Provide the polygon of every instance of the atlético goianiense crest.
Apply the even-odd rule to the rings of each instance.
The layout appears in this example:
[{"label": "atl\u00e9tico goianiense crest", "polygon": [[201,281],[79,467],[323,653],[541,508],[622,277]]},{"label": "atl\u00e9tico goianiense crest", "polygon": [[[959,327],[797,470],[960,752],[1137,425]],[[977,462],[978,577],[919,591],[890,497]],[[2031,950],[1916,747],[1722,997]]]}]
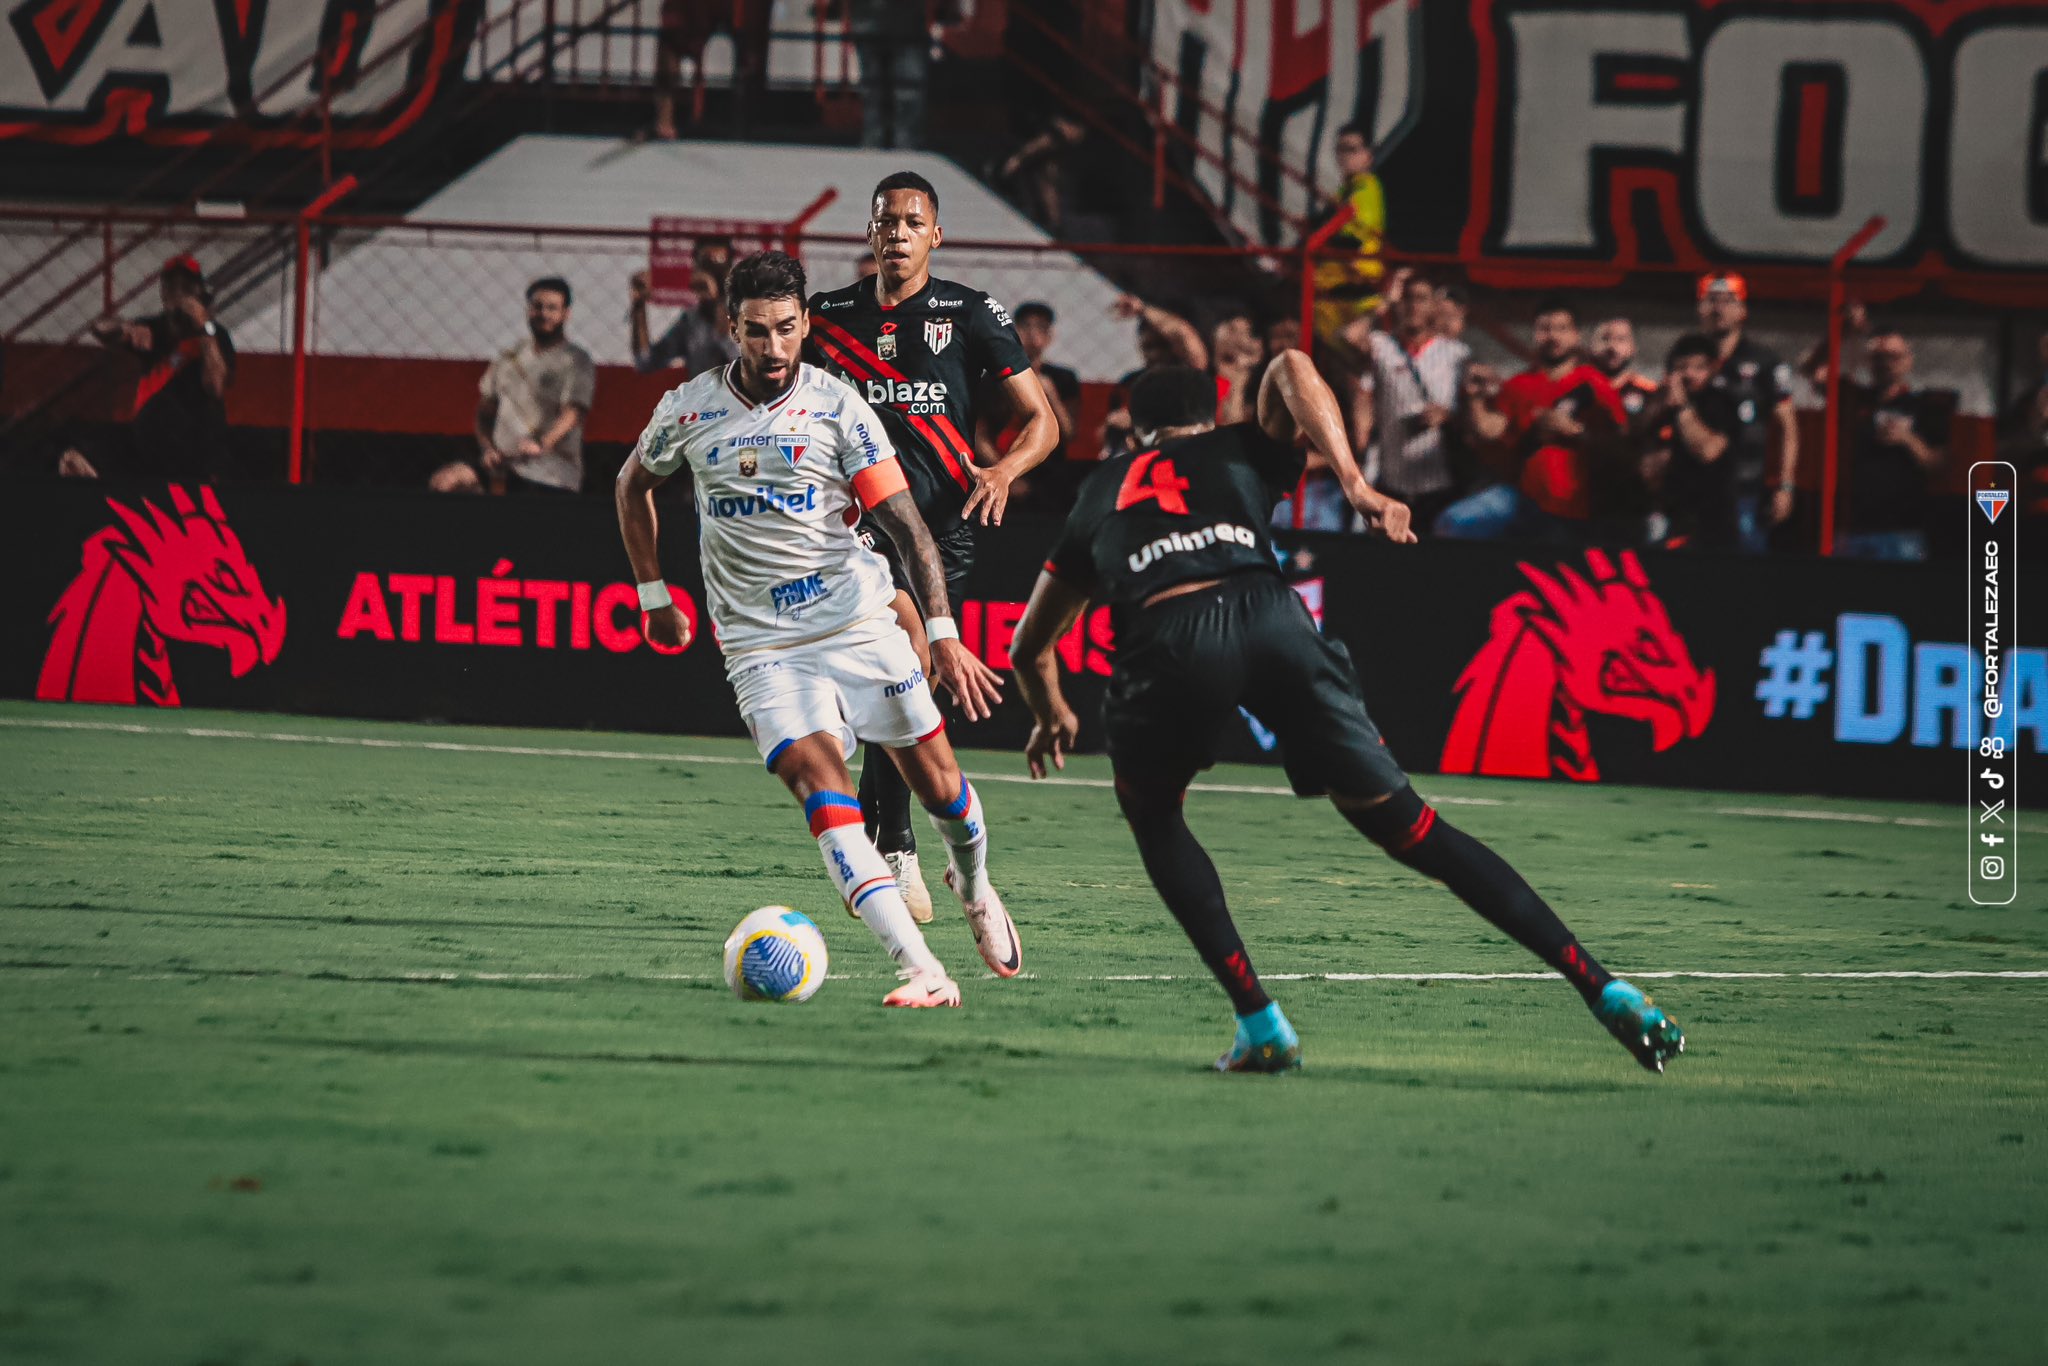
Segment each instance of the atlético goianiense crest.
[{"label": "atl\u00e9tico goianiense crest", "polygon": [[777,434],[774,439],[777,447],[791,468],[796,467],[807,450],[810,438],[804,434]]},{"label": "atl\u00e9tico goianiense crest", "polygon": [[924,332],[928,348],[934,355],[943,350],[949,343],[953,335],[954,323],[950,320],[926,320],[924,324]]}]

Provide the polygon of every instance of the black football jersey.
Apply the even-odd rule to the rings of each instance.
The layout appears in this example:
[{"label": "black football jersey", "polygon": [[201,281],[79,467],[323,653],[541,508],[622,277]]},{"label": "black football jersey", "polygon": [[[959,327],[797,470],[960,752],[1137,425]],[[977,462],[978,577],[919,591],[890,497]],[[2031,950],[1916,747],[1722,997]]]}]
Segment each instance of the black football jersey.
[{"label": "black football jersey", "polygon": [[932,277],[918,294],[888,309],[879,304],[872,279],[815,295],[810,302],[811,324],[805,358],[849,382],[881,416],[903,465],[914,500],[928,522],[936,526],[957,518],[972,488],[974,394],[988,378],[1002,379],[1029,366],[1006,307],[993,297],[953,281]]},{"label": "black football jersey", "polygon": [[1046,564],[1045,571],[1102,602],[1124,610],[1173,585],[1254,570],[1280,574],[1268,528],[1277,501],[1297,486],[1306,455],[1291,443],[1274,441],[1254,422],[1245,422],[1166,442],[1159,447],[1108,459],[1083,482],[1070,517]]},{"label": "black football jersey", "polygon": [[1713,388],[1726,395],[1740,424],[1729,453],[1724,457],[1732,467],[1734,481],[1743,492],[1754,493],[1763,484],[1770,449],[1772,414],[1783,400],[1793,395],[1793,370],[1772,351],[1744,336],[1709,382]]}]

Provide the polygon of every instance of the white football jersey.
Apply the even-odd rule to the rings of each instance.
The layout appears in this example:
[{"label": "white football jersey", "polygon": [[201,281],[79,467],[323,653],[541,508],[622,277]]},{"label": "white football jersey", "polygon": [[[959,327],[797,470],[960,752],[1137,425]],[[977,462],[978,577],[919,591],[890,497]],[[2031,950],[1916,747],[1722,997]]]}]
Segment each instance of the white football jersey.
[{"label": "white football jersey", "polygon": [[870,492],[904,487],[892,448],[872,408],[843,380],[803,363],[792,387],[771,404],[751,405],[730,382],[733,363],[685,382],[662,398],[635,448],[635,456],[653,474],[671,475],[687,463],[693,476],[700,524],[700,556],[711,616],[721,647],[728,655],[813,641],[886,611],[895,591],[885,560],[862,545],[851,528],[859,515],[855,479]]}]

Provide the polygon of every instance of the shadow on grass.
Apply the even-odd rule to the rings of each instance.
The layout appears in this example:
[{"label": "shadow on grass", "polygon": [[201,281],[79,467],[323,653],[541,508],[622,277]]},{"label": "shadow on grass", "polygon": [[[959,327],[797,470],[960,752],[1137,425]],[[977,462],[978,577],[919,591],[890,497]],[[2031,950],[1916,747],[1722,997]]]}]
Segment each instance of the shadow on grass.
[{"label": "shadow on grass", "polygon": [[492,920],[452,917],[393,917],[350,913],[312,914],[211,909],[204,910],[104,905],[87,901],[42,904],[12,903],[0,907],[12,911],[47,911],[208,921],[241,921],[312,925],[328,927],[353,926],[443,930],[500,929],[635,935],[675,935],[678,923],[638,924],[607,923],[597,919],[569,922],[526,920]]},{"label": "shadow on grass", "polygon": [[382,1056],[588,1064],[753,1069],[771,1068],[793,1070],[820,1069],[898,1073],[922,1072],[930,1065],[925,1057],[893,1061],[847,1055],[826,1057],[760,1056],[705,1056],[663,1052],[586,1051],[580,1052],[510,1046],[452,1040],[410,1039],[358,1039],[260,1036],[241,1040],[262,1050],[284,1047],[316,1051],[333,1051]]}]

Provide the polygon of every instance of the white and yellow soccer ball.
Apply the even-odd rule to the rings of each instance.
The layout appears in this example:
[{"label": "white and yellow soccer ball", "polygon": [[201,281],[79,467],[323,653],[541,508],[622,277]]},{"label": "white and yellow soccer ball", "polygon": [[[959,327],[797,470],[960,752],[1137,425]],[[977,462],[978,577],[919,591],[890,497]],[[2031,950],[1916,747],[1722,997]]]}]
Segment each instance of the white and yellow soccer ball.
[{"label": "white and yellow soccer ball", "polygon": [[724,975],[727,986],[742,1000],[796,1003],[810,999],[824,982],[828,969],[828,952],[823,936],[814,922],[801,913],[784,906],[766,906],[749,913],[735,928],[724,945]]}]

